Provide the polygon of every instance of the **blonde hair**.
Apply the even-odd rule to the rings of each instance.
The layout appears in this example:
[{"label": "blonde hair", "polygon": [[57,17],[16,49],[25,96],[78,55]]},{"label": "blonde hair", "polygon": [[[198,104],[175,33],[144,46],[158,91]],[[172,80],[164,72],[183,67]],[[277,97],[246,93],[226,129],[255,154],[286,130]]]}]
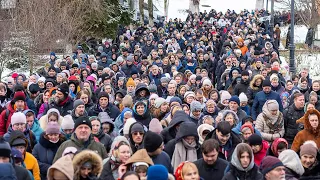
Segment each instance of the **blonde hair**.
[{"label": "blonde hair", "polygon": [[197,172],[199,178],[200,178],[198,169],[197,168],[195,164],[191,162],[185,162],[185,163],[182,168],[182,177],[184,177],[184,175],[188,173],[189,172],[191,171],[189,170],[193,170]]}]

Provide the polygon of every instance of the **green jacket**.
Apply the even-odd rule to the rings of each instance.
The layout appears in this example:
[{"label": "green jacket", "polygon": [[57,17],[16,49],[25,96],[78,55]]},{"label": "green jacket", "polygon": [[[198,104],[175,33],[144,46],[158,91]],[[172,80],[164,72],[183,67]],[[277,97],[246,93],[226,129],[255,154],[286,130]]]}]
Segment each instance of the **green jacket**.
[{"label": "green jacket", "polygon": [[105,159],[107,157],[107,153],[105,148],[103,144],[94,140],[93,136],[90,136],[89,143],[86,148],[85,145],[76,138],[75,133],[73,133],[70,140],[68,140],[61,144],[54,158],[53,163],[57,161],[62,155],[64,151],[67,147],[74,147],[79,151],[87,149],[97,152],[101,157],[103,159]]}]

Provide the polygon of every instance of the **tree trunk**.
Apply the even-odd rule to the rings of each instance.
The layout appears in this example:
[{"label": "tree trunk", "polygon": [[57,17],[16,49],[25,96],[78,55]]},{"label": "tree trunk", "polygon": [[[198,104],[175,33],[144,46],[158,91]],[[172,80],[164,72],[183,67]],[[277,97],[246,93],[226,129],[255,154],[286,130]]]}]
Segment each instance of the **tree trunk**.
[{"label": "tree trunk", "polygon": [[169,0],[164,0],[164,14],[166,18],[167,21],[168,18],[168,10],[169,4]]},{"label": "tree trunk", "polygon": [[139,6],[140,18],[140,22],[143,26],[144,22],[144,0],[139,0]]},{"label": "tree trunk", "polygon": [[153,0],[148,0],[148,5],[149,19],[149,25],[152,26],[154,25],[153,16]]},{"label": "tree trunk", "polygon": [[190,12],[199,14],[199,10],[200,12],[199,8],[200,0],[189,0],[189,10]]}]

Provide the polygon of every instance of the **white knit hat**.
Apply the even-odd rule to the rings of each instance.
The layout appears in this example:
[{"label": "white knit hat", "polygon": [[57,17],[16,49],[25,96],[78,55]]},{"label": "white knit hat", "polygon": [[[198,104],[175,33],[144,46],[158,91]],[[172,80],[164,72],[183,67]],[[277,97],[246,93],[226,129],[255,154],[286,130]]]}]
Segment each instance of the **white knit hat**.
[{"label": "white knit hat", "polygon": [[12,125],[20,123],[26,124],[26,118],[25,114],[24,114],[21,112],[15,112],[11,117],[11,125]]},{"label": "white knit hat", "polygon": [[163,98],[158,98],[156,99],[154,104],[156,108],[160,108],[161,105],[167,101]]},{"label": "white knit hat", "polygon": [[131,125],[137,121],[133,118],[128,118],[130,119],[127,119],[126,123],[124,125],[123,129],[123,133],[124,135],[128,135],[129,134],[129,130]]},{"label": "white knit hat", "polygon": [[248,99],[245,93],[242,92],[242,94],[241,92],[239,96],[240,102],[248,102]]},{"label": "white knit hat", "polygon": [[74,129],[74,124],[75,124],[73,120],[71,115],[66,115],[65,117],[64,115],[61,125],[61,129]]},{"label": "white knit hat", "polygon": [[206,80],[205,78],[202,84],[204,85],[207,85],[212,86],[212,84],[210,80],[211,79],[206,78]]},{"label": "white knit hat", "polygon": [[227,91],[224,90],[222,91],[220,97],[221,95],[221,103],[225,100],[232,98],[231,97],[230,93]]}]

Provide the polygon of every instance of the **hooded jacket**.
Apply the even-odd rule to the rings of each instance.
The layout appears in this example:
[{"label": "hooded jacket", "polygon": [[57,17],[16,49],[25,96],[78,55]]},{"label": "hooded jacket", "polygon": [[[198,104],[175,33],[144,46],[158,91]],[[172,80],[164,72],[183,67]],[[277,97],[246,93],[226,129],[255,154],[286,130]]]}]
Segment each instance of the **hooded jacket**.
[{"label": "hooded jacket", "polygon": [[132,129],[133,125],[138,124],[140,124],[142,126],[143,130],[144,128],[143,124],[139,123],[140,122],[136,122],[132,124],[131,125],[129,129],[129,140],[132,151],[134,153],[139,150],[143,148],[143,138],[145,137],[142,137],[142,142],[140,144],[136,144],[133,140],[132,135]]},{"label": "hooded jacket", "polygon": [[[258,168],[254,163],[254,158],[251,159],[250,163],[247,168],[243,168],[238,157],[240,152],[237,145],[232,155],[231,163],[229,164],[230,170],[230,171],[226,173],[222,180],[262,180],[264,179],[262,174],[260,173]],[[250,155],[253,157],[253,154]]]},{"label": "hooded jacket", "polygon": [[287,144],[287,148],[288,146],[288,142],[283,138],[278,138],[270,144],[269,147],[267,154],[268,155],[272,156],[277,157],[279,156],[278,152],[278,148],[276,147],[280,144],[278,143],[285,142],[283,143]]},{"label": "hooded jacket", "polygon": [[188,116],[184,111],[180,110],[178,112],[177,110],[173,117],[168,127],[164,129],[161,133],[161,135],[163,139],[164,144],[167,144],[168,142],[176,137],[177,129],[176,131],[176,126],[182,123],[182,122],[189,121],[189,117]]},{"label": "hooded jacket", "polygon": [[285,174],[286,179],[291,180],[298,180],[300,176],[304,173],[304,168],[301,163],[300,159],[296,152],[290,149],[287,149],[280,153],[278,158],[283,164],[286,168],[285,173],[286,171],[286,176]]},{"label": "hooded jacket", "polygon": [[57,151],[57,152],[53,161],[54,162],[55,162],[61,157],[63,152],[66,148],[71,146],[76,148],[78,150],[82,150],[86,149],[90,150],[95,151],[103,158],[107,157],[107,153],[105,147],[100,142],[96,142],[93,137],[94,136],[90,136],[87,142],[82,142],[77,138],[75,133],[73,133],[70,140],[68,140],[62,143]]},{"label": "hooded jacket", "polygon": [[61,172],[66,176],[67,176],[68,180],[73,180],[74,174],[74,170],[72,162],[72,158],[71,157],[67,155],[68,156],[64,156],[58,159],[53,165],[49,167],[47,175],[47,179],[50,180],[54,180],[53,178],[53,174],[55,170],[59,170]]},{"label": "hooded jacket", "polygon": [[13,164],[7,163],[0,163],[0,167],[1,171],[0,178],[2,180],[17,180],[17,178],[15,170],[12,165]]},{"label": "hooded jacket", "polygon": [[147,163],[149,166],[154,165],[153,161],[152,160],[149,156],[146,150],[147,149],[141,149],[137,151],[126,161],[125,165],[129,168],[127,169],[131,169],[131,167],[134,163],[141,162]]},{"label": "hooded jacket", "polygon": [[317,145],[319,148],[320,146],[320,125],[314,130],[311,125],[308,119],[308,116],[311,114],[316,114],[320,120],[320,112],[314,109],[310,110],[308,110],[304,116],[303,115],[304,121],[304,129],[301,131],[297,133],[292,144],[291,149],[297,152],[299,151],[301,145],[306,141],[310,140],[314,141]]},{"label": "hooded jacket", "polygon": [[48,140],[45,136],[46,133],[45,132],[41,134],[41,135],[39,143],[35,146],[32,153],[34,157],[38,160],[38,164],[39,164],[41,178],[42,180],[46,179],[48,169],[52,164],[55,154],[57,151],[59,147],[64,141],[65,140],[61,135],[58,142],[57,143],[53,143]]},{"label": "hooded jacket", "polygon": [[133,113],[131,109],[129,108],[124,108],[119,116],[115,119],[114,124],[115,128],[114,130],[115,132],[119,132],[121,128],[122,129],[124,125],[124,114],[128,111],[130,111],[132,114],[133,116]]},{"label": "hooded jacket", "polygon": [[98,142],[102,143],[104,146],[107,152],[111,151],[110,150],[110,146],[111,148],[112,141],[111,137],[107,134],[104,133],[102,129],[101,128],[98,134],[94,134],[94,138],[95,137],[99,140]]},{"label": "hooded jacket", "polygon": [[39,142],[40,136],[43,131],[43,130],[40,126],[38,119],[37,120],[35,113],[31,110],[29,109],[22,112],[26,115],[26,113],[31,112],[33,113],[35,118],[34,117],[34,121],[32,127],[30,127],[30,129],[34,134],[36,137],[37,142]]},{"label": "hooded jacket", "polygon": [[287,140],[289,144],[292,144],[294,138],[298,132],[299,130],[299,124],[296,123],[296,120],[300,119],[305,114],[304,109],[305,108],[299,109],[297,108],[294,103],[288,107],[289,108],[285,110],[283,114],[284,118],[285,134],[284,138]]},{"label": "hooded jacket", "polygon": [[237,126],[238,123],[239,125],[239,120],[238,116],[234,111],[230,110],[224,110],[222,115],[222,119],[220,120],[225,121],[226,116],[231,113],[233,115],[234,119],[234,125],[231,127],[233,128]]},{"label": "hooded jacket", "polygon": [[263,140],[262,142],[262,146],[260,151],[256,153],[254,153],[254,163],[258,166],[260,166],[262,160],[266,155],[269,147],[269,143],[267,141]]},{"label": "hooded jacket", "polygon": [[199,144],[203,145],[202,144],[204,140],[202,137],[202,135],[205,130],[209,130],[210,132],[215,129],[214,128],[214,127],[208,124],[200,124],[202,125],[198,126],[197,131],[199,139]]},{"label": "hooded jacket", "polygon": [[50,112],[55,112],[57,113],[59,117],[58,122],[58,123],[60,127],[63,119],[63,118],[60,114],[60,113],[57,109],[53,108],[52,108],[48,110],[47,114],[41,117],[39,121],[40,126],[44,132],[46,130],[48,122],[48,114],[52,113]]},{"label": "hooded jacket", "polygon": [[[28,126],[27,126],[25,131],[23,133],[24,137],[28,142],[27,146],[26,151],[31,153],[32,151],[32,150],[37,143],[36,137],[32,131],[30,130]],[[13,131],[12,126],[10,126],[7,133],[2,137],[8,142],[11,139],[12,133],[14,130]]]},{"label": "hooded jacket", "polygon": [[80,174],[81,166],[88,161],[92,163],[92,170],[90,174],[89,173],[89,178],[86,179],[88,179],[96,177],[101,173],[102,169],[102,160],[98,153],[93,152],[95,151],[88,150],[84,150],[79,153],[75,155],[72,161],[73,162],[74,174],[74,180],[78,180],[83,179]]},{"label": "hooded jacket", "polygon": [[[150,93],[149,89],[148,88],[145,83],[140,83],[136,86],[135,93],[134,102],[141,101],[147,99],[149,99]],[[140,97],[140,93],[143,89],[144,91],[145,89],[146,93],[145,97]]]},{"label": "hooded jacket", "polygon": [[[252,106],[253,102],[254,99],[256,94],[260,91],[262,91],[262,83],[264,79],[264,77],[262,75],[258,74],[259,75],[255,75],[252,80],[251,80],[248,88],[246,92],[246,95],[248,99],[248,104]],[[261,79],[261,84],[260,86],[256,86],[255,83],[258,79]]]},{"label": "hooded jacket", "polygon": [[137,120],[135,121],[139,122],[145,126],[148,127],[151,120],[151,116],[149,108],[148,109],[147,104],[144,103],[144,111],[143,115],[139,115],[136,110],[137,106],[137,103],[139,102],[135,103],[134,107],[133,108],[133,117]]}]

